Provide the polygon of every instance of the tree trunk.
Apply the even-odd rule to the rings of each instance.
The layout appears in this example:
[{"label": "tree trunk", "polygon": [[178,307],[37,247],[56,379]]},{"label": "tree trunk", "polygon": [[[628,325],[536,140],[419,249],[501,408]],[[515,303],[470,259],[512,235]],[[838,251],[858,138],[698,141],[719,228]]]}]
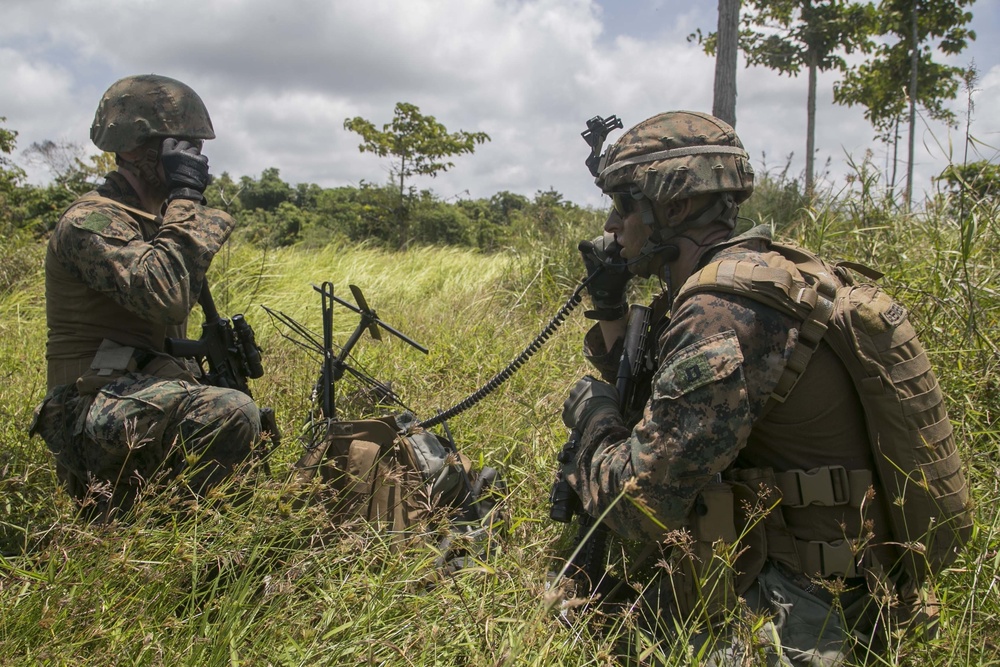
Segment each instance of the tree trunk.
[{"label": "tree trunk", "polygon": [[889,192],[889,200],[894,202],[895,194],[895,189],[897,185],[898,175],[898,169],[900,129],[900,119],[898,116],[894,123],[893,131],[892,152],[892,161],[891,176]]},{"label": "tree trunk", "polygon": [[808,66],[807,120],[807,135],[805,181],[805,195],[812,198],[814,189],[815,134],[816,110],[817,66],[811,61]]},{"label": "tree trunk", "polygon": [[399,234],[399,250],[406,250],[408,245],[408,215],[404,185],[405,185],[405,156],[401,161],[399,177],[400,183],[400,193],[399,206],[397,212],[397,230]]},{"label": "tree trunk", "polygon": [[740,0],[719,0],[718,7],[717,43],[714,88],[713,115],[736,128],[736,103],[737,89],[736,78]]},{"label": "tree trunk", "polygon": [[909,99],[909,140],[905,197],[905,210],[909,211],[911,206],[913,194],[913,179],[915,144],[915,132],[916,116],[918,63],[919,53],[917,11],[918,13],[918,0],[914,0],[912,10],[912,42]]}]

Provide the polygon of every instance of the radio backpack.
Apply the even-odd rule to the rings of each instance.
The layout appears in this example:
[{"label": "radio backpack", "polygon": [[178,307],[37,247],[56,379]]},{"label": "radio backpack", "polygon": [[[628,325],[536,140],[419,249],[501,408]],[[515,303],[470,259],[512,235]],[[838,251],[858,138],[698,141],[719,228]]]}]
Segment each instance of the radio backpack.
[{"label": "radio backpack", "polygon": [[497,546],[495,541],[505,532],[503,501],[506,494],[503,482],[494,468],[486,467],[476,472],[469,460],[458,452],[452,444],[417,426],[411,414],[352,421],[330,420],[324,438],[308,449],[296,464],[296,480],[302,487],[318,481],[317,498],[329,508],[337,522],[360,517],[388,531],[400,546],[413,538],[422,539],[434,535],[439,553],[437,566],[451,571],[464,566],[469,558],[484,558]]}]

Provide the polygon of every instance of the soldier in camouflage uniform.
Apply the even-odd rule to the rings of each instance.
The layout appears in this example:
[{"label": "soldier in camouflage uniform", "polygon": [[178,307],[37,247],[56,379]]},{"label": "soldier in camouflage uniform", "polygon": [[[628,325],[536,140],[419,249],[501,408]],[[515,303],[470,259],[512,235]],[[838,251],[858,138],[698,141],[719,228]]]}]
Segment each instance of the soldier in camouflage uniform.
[{"label": "soldier in camouflage uniform", "polygon": [[47,393],[30,431],[41,435],[54,455],[59,479],[88,516],[104,521],[131,507],[140,491],[153,480],[171,478],[184,471],[186,487],[201,495],[232,473],[248,456],[260,433],[260,413],[250,398],[241,392],[200,384],[188,364],[164,353],[165,337],[185,338],[188,315],[201,294],[209,265],[234,228],[234,220],[224,212],[206,207],[203,193],[209,181],[208,160],[201,152],[202,141],[216,136],[202,99],[186,84],[160,75],[129,76],[113,84],[101,99],[90,134],[97,148],[116,154],[117,167],[96,190],[77,199],[60,218],[50,238],[45,261],[47,326]]},{"label": "soldier in camouflage uniform", "polygon": [[[615,210],[584,259],[590,269],[596,261],[613,263],[589,288],[594,308],[587,315],[598,321],[585,338],[585,353],[607,382],[588,376],[576,383],[564,405],[563,422],[581,436],[577,458],[562,469],[589,515],[600,516],[619,537],[659,545],[671,531],[690,529],[699,516],[714,515],[711,493],[737,469],[812,470],[822,466],[873,470],[874,464],[863,409],[847,371],[831,349],[822,343],[787,401],[772,408],[767,404],[797,343],[801,322],[756,300],[735,294],[700,291],[673,302],[688,277],[711,262],[732,258],[763,264],[772,238],[767,227],[736,229],[738,206],[753,193],[753,171],[746,151],[732,128],[714,117],[694,112],[668,112],[649,119],[628,130],[604,155],[596,183],[613,200]],[[873,631],[871,596],[862,570],[841,571],[803,556],[799,569],[749,548],[751,578],[736,586],[747,610],[772,617],[756,641],[740,640],[707,627],[693,639],[719,664],[762,664],[766,652],[768,664],[838,665],[868,649]],[[627,283],[633,275],[659,278],[664,292],[655,300],[651,371],[637,423],[624,422],[614,384],[626,325]],[[782,510],[795,543],[823,546],[849,535],[876,542],[888,539],[882,498],[874,498],[862,513],[855,503]],[[653,568],[645,590],[656,628],[649,636],[669,637],[675,621],[693,623],[698,614],[682,607],[678,584],[667,568]],[[856,497],[866,498],[867,486],[858,485]]]}]

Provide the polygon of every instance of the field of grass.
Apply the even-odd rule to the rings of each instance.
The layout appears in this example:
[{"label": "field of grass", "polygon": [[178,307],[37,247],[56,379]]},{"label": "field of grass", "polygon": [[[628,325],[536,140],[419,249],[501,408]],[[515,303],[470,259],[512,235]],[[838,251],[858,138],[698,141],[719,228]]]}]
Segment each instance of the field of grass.
[{"label": "field of grass", "polygon": [[[392,385],[418,417],[427,419],[478,389],[522,350],[570,295],[579,273],[574,243],[596,233],[596,215],[576,227],[490,256],[455,248],[414,248],[401,254],[354,246],[263,251],[245,244],[226,250],[216,259],[211,276],[217,305],[224,314],[245,313],[265,351],[266,376],[252,383],[258,403],[275,408],[285,441],[272,460],[272,476],[236,480],[255,489],[248,502],[233,508],[225,489],[179,518],[151,499],[125,524],[93,527],[78,520],[67,497],[55,491],[54,467],[41,439],[26,437],[33,409],[44,394],[44,297],[40,245],[0,246],[0,507],[0,664],[241,665],[367,664],[392,665],[599,665],[611,662],[621,625],[599,634],[597,614],[586,614],[571,628],[558,620],[545,589],[546,577],[571,531],[548,520],[548,496],[558,451],[566,435],[558,415],[567,390],[587,369],[579,344],[588,321],[577,311],[524,367],[487,399],[448,423],[461,449],[475,460],[504,470],[511,534],[490,559],[445,579],[435,575],[433,549],[417,544],[398,552],[384,535],[364,524],[334,525],[321,508],[293,504],[284,479],[302,450],[299,437],[320,361],[285,338],[286,328],[270,320],[263,305],[320,331],[320,296],[311,286],[331,280],[338,295],[351,302],[349,284],[358,285],[384,321],[430,349],[427,356],[389,335],[380,344],[365,336],[355,349],[355,366]],[[954,566],[931,582],[942,605],[940,636],[931,643],[894,645],[886,665],[1000,665],[1000,437],[996,424],[1000,401],[997,271],[1000,246],[994,205],[958,222],[944,211],[906,217],[857,199],[795,213],[780,234],[833,257],[871,263],[887,273],[884,282],[908,305],[938,371],[965,458],[977,508],[973,542]],[[335,342],[343,343],[357,324],[356,315],[339,306],[334,309]],[[347,380],[339,387],[343,417],[364,416],[365,409]],[[683,650],[670,658],[684,665]]]}]

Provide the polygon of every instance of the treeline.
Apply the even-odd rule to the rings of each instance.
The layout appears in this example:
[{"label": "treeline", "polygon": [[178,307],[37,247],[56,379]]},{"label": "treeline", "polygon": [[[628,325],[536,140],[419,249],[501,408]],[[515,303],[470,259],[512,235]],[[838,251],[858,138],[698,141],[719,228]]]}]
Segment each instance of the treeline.
[{"label": "treeline", "polygon": [[444,201],[429,190],[411,191],[403,198],[397,185],[361,182],[358,186],[324,188],[314,184],[290,184],[283,181],[277,168],[268,168],[257,178],[243,176],[236,182],[225,172],[211,184],[206,194],[209,204],[239,216],[241,236],[253,243],[270,247],[298,244],[317,246],[339,241],[362,242],[386,248],[400,248],[412,245],[457,245],[492,251],[542,235],[550,235],[574,223],[581,215],[595,213],[566,200],[556,190],[539,191],[531,198],[504,190],[488,198]]},{"label": "treeline", "polygon": [[[225,172],[213,180],[205,194],[209,204],[239,218],[238,238],[269,248],[293,245],[320,246],[335,242],[360,242],[392,249],[415,245],[456,245],[491,251],[543,237],[579,223],[581,217],[597,219],[599,213],[567,201],[554,189],[538,190],[533,197],[505,191],[480,199],[442,200],[431,191],[409,188],[402,197],[398,185],[361,182],[358,186],[324,188],[315,184],[290,184],[281,179],[278,168],[265,169],[259,177],[243,176],[235,179]],[[54,177],[45,186],[27,183],[25,171],[13,161],[17,132],[0,127],[0,232],[4,238],[43,238],[74,199],[98,186],[107,172],[114,169],[113,155],[105,154],[82,160],[83,150],[76,145],[47,142],[33,145],[24,153],[45,165]]]},{"label": "treeline", "polygon": [[[262,247],[304,246],[317,247],[333,243],[363,243],[392,250],[415,245],[447,245],[469,247],[490,252],[513,246],[519,248],[543,240],[598,232],[605,212],[573,204],[553,189],[539,190],[531,197],[503,190],[488,198],[443,200],[430,191],[407,187],[403,193],[396,182],[327,188],[314,184],[284,182],[277,168],[266,168],[259,177],[218,175],[205,193],[209,205],[227,211],[239,219],[237,238]],[[9,157],[15,153],[17,132],[0,126],[0,231],[6,255],[17,253],[18,240],[42,239],[76,197],[95,188],[116,165],[110,153],[83,159],[84,151],[76,144],[36,143],[23,153],[47,166],[53,179],[45,185],[28,184],[24,170]],[[757,174],[756,194],[741,208],[743,217],[772,224],[780,231],[796,224],[805,208],[838,208],[846,204],[819,192],[807,198],[801,177],[791,176],[786,168]],[[1000,189],[1000,167],[985,160],[962,165],[950,165],[936,178],[938,195],[927,200],[927,205],[948,210],[955,219],[962,220],[980,203],[994,201]],[[887,198],[873,191],[881,179],[869,162],[855,165],[854,185],[860,185],[864,201],[880,203],[858,213],[848,200],[849,217],[862,216],[866,227],[897,211],[891,192]]]}]

